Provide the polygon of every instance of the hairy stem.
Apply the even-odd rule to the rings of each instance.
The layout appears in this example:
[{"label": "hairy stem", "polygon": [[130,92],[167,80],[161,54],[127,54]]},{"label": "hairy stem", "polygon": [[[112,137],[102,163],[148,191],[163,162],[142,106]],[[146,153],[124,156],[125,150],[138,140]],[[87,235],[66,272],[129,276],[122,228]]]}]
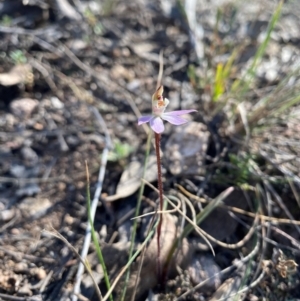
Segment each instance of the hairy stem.
[{"label": "hairy stem", "polygon": [[[157,162],[158,176],[158,180],[159,200],[159,211],[162,212],[163,208],[163,192],[162,175],[161,168],[160,147],[160,141],[161,135],[156,133],[155,134],[155,146]],[[157,266],[158,278],[161,279],[162,275],[161,267],[160,252],[161,249],[160,244],[161,231],[162,225],[162,221],[163,217],[161,212],[159,215],[159,223],[157,229]]]}]

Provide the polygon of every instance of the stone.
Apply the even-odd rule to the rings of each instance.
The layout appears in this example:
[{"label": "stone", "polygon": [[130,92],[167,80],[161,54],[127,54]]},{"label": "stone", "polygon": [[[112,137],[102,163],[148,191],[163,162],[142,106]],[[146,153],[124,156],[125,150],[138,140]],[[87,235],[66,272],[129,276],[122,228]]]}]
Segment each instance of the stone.
[{"label": "stone", "polygon": [[176,127],[175,132],[171,135],[166,144],[166,147],[164,155],[168,164],[164,165],[170,170],[173,175],[179,175],[203,174],[204,171],[203,168],[210,135],[205,125],[200,123],[194,122],[189,122],[186,126],[182,126]]},{"label": "stone", "polygon": [[38,100],[29,98],[22,98],[24,99],[15,100],[11,102],[10,106],[11,112],[16,116],[25,119],[29,118],[37,107],[38,105]]},{"label": "stone", "polygon": [[49,199],[45,198],[37,198],[29,197],[25,199],[24,199],[20,205],[19,206],[20,209],[22,213],[25,217],[37,217],[43,215],[52,205]]}]

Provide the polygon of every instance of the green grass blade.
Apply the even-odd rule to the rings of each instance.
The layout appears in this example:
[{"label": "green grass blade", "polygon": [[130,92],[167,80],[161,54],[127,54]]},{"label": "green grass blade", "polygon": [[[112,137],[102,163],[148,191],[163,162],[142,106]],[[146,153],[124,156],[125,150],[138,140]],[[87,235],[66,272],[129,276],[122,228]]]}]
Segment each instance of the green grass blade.
[{"label": "green grass blade", "polygon": [[146,238],[139,248],[131,257],[128,262],[122,269],[118,276],[114,281],[112,284],[110,289],[105,296],[104,296],[102,301],[106,301],[108,299],[109,293],[110,295],[117,284],[121,277],[124,273],[130,266],[139,255],[150,239],[151,239],[155,232],[159,222],[159,219],[157,219],[157,220],[153,226],[153,228],[151,229],[146,237]]},{"label": "green grass blade", "polygon": [[287,110],[291,107],[299,103],[300,101],[300,95],[298,95],[286,101],[286,103],[282,104],[283,105],[274,112],[276,114],[280,114]]},{"label": "green grass blade", "polygon": [[[146,147],[146,151],[144,165],[143,173],[142,178],[145,178],[146,170],[148,164],[151,145],[152,131],[149,131]],[[129,253],[129,262],[132,257],[133,253],[135,239],[136,235],[138,219],[134,219],[133,228],[131,237],[131,241]],[[140,211],[141,203],[145,185],[144,181],[141,181],[141,186],[139,192],[136,208],[135,215],[136,218],[139,215]],[[125,297],[128,283],[130,276],[130,269],[128,269],[127,272],[125,279],[124,288],[122,294],[121,301],[123,301]]]},{"label": "green grass blade", "polygon": [[[99,242],[98,241],[97,236],[95,232],[92,215],[91,212],[91,208],[90,189],[90,184],[87,167],[86,166],[87,172],[87,205],[88,219],[90,224],[91,230],[91,234],[98,258],[103,270],[104,275],[104,279],[107,289],[108,290],[111,288],[109,278],[107,271],[105,263],[100,246]],[[113,297],[111,293],[109,297],[111,301],[113,301]]]},{"label": "green grass blade", "polygon": [[251,83],[254,77],[257,66],[264,54],[269,43],[271,36],[272,33],[280,17],[283,4],[284,0],[281,0],[277,6],[273,15],[270,21],[265,39],[264,40],[258,49],[255,55],[252,63],[250,67],[243,78],[240,80],[236,80],[233,84],[231,88],[231,92],[239,92],[240,97],[241,96],[248,90]]},{"label": "green grass blade", "polygon": [[214,87],[213,101],[215,102],[219,100],[219,99],[224,93],[226,89],[226,86],[228,86],[229,78],[232,70],[233,64],[236,58],[238,53],[237,49],[235,49],[232,53],[228,60],[224,65],[221,63],[218,64],[215,76]]},{"label": "green grass blade", "polygon": [[225,90],[225,86],[224,81],[225,83],[224,74],[224,67],[222,63],[219,63],[217,66],[215,77],[214,90],[213,101],[217,101],[222,94],[223,96],[223,94]]}]

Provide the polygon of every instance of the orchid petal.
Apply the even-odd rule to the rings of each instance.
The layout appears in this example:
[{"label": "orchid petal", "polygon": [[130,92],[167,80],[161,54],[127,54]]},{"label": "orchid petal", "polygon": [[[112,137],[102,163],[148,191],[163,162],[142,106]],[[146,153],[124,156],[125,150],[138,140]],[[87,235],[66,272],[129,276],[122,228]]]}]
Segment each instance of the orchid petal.
[{"label": "orchid petal", "polygon": [[138,125],[140,125],[148,122],[153,118],[152,114],[151,116],[141,116],[138,120]]},{"label": "orchid petal", "polygon": [[162,115],[161,118],[171,123],[171,124],[178,125],[184,124],[188,122],[188,121],[182,118],[177,116],[172,116],[168,114],[170,113],[166,113]]},{"label": "orchid petal", "polygon": [[178,116],[194,112],[198,111],[196,110],[178,110],[176,111],[171,111],[163,114],[165,114],[171,116]]},{"label": "orchid petal", "polygon": [[162,119],[159,117],[155,117],[150,120],[150,125],[153,131],[157,133],[158,134],[162,133],[164,130],[164,125]]}]

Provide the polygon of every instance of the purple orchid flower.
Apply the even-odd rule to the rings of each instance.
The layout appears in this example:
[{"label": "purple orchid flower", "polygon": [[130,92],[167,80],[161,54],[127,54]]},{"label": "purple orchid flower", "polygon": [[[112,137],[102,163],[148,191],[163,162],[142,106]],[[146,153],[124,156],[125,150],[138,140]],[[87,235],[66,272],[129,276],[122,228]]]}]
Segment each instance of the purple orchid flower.
[{"label": "purple orchid flower", "polygon": [[181,125],[187,123],[188,121],[180,117],[179,116],[193,112],[196,112],[196,110],[181,110],[168,112],[166,113],[164,112],[170,101],[166,97],[164,100],[162,96],[163,92],[163,86],[160,86],[152,96],[152,115],[143,116],[138,119],[138,125],[144,124],[149,122],[152,130],[158,134],[162,133],[164,131],[164,127],[163,120],[165,120],[175,125]]}]

